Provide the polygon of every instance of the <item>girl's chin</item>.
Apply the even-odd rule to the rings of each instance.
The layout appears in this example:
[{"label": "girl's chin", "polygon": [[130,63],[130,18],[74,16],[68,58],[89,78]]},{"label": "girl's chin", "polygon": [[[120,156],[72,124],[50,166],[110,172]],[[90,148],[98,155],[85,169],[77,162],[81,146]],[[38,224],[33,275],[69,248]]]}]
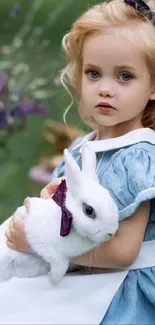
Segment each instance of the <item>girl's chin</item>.
[{"label": "girl's chin", "polygon": [[97,127],[101,126],[102,127],[110,127],[115,126],[120,122],[115,121],[117,120],[111,119],[103,119],[99,118],[101,119],[94,119],[94,123],[96,126]]},{"label": "girl's chin", "polygon": [[85,117],[85,119],[83,115],[83,118],[86,124],[90,126],[93,129],[97,129],[101,127],[111,127],[116,126],[116,125],[121,123],[122,122],[118,121],[111,116],[106,116],[101,115],[97,116],[93,116]]}]

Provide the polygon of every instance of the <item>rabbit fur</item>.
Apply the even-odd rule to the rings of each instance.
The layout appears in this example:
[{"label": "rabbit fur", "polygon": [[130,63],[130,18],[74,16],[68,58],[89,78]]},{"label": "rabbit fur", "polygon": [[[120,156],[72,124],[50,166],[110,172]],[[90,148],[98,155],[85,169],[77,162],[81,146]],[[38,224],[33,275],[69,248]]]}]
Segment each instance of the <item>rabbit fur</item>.
[{"label": "rabbit fur", "polygon": [[[70,233],[64,237],[60,236],[61,213],[61,209],[52,198],[46,200],[34,197],[25,199],[25,204],[17,209],[15,214],[25,219],[25,231],[28,242],[31,248],[31,253],[23,253],[12,250],[7,247],[6,242],[5,232],[8,226],[10,218],[5,221],[0,227],[0,281],[7,280],[14,276],[21,277],[32,277],[49,273],[52,283],[55,284],[61,280],[68,268],[72,257],[78,256],[88,251],[97,246],[101,243],[110,239],[114,235],[118,228],[118,211],[116,205],[109,192],[104,187],[100,185],[96,173],[96,158],[95,153],[91,149],[86,144],[82,150],[82,171],[67,148],[64,152],[65,168],[65,176],[67,183],[66,206],[73,216],[73,220]],[[91,206],[96,215],[92,218],[87,215],[83,205]]]}]

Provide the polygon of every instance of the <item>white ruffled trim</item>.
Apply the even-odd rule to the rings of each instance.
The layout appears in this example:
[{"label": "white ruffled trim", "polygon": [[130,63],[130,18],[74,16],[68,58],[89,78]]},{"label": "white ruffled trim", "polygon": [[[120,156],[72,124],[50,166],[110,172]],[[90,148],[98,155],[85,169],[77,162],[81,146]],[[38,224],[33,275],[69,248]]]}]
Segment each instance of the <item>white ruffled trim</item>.
[{"label": "white ruffled trim", "polygon": [[140,192],[137,197],[136,197],[134,202],[125,208],[120,211],[119,210],[119,214],[120,220],[124,218],[125,217],[131,216],[136,210],[140,204],[141,203],[145,201],[148,201],[154,198],[155,198],[155,187],[151,187],[153,188],[146,189]]},{"label": "white ruffled trim", "polygon": [[127,146],[142,142],[147,142],[152,144],[155,145],[155,131],[149,128],[140,128],[129,132],[126,134],[122,136],[108,139],[98,140],[94,140],[96,134],[96,130],[90,133],[83,137],[81,141],[73,146],[72,149],[73,151],[79,149],[80,153],[81,151],[83,146],[89,146],[93,151],[98,152],[105,152],[111,150],[127,147]]}]

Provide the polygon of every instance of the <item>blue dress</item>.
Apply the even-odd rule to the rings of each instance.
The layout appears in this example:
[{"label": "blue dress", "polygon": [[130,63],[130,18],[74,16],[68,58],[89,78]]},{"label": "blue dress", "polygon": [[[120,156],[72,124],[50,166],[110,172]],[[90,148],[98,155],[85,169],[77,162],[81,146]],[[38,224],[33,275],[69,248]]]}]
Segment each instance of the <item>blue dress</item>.
[{"label": "blue dress", "polygon": [[[93,140],[95,136],[95,131],[85,137],[77,139],[69,149],[81,167],[81,157],[80,148],[86,143],[92,147],[96,152],[97,164],[96,168],[100,183],[109,190],[118,207],[119,213],[119,220],[121,221],[134,213],[141,202],[147,200],[151,201],[150,215],[145,234],[144,241],[148,241],[155,240],[155,151],[155,132],[147,127],[130,132],[124,136],[117,138],[97,141]],[[146,268],[130,271],[116,293],[103,319],[101,319],[101,325],[111,325],[115,324],[124,325],[155,325],[155,266]],[[53,178],[62,176],[64,173],[64,162],[63,160],[53,174]]]}]

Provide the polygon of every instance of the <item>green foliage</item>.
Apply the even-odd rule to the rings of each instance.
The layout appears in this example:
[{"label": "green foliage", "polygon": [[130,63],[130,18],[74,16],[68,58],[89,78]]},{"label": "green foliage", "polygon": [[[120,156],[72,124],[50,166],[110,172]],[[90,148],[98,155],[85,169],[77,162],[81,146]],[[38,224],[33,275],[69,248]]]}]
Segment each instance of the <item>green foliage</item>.
[{"label": "green foliage", "polygon": [[[4,150],[0,149],[0,221],[2,222],[5,218],[9,217],[16,207],[22,204],[24,198],[27,196],[39,195],[40,191],[43,186],[42,184],[36,184],[31,181],[28,176],[28,171],[33,165],[37,164],[40,157],[45,154],[52,154],[52,149],[51,145],[47,143],[43,137],[43,130],[44,120],[51,117],[53,119],[62,121],[62,116],[65,108],[69,103],[69,99],[66,93],[61,86],[56,85],[54,81],[63,65],[63,62],[60,49],[62,36],[67,32],[75,18],[77,17],[89,6],[99,1],[86,0],[17,0],[21,7],[21,12],[13,18],[10,14],[12,6],[16,3],[12,0],[0,0],[0,45],[3,49],[0,54],[0,63],[5,60],[11,60],[14,65],[23,62],[30,67],[29,74],[29,78],[32,80],[42,77],[50,77],[50,81],[48,85],[48,89],[51,93],[49,104],[50,108],[49,113],[45,117],[35,116],[28,119],[25,129],[13,135],[8,142],[7,149]],[[78,125],[79,121],[75,107],[74,107],[67,117],[67,122]]]}]

